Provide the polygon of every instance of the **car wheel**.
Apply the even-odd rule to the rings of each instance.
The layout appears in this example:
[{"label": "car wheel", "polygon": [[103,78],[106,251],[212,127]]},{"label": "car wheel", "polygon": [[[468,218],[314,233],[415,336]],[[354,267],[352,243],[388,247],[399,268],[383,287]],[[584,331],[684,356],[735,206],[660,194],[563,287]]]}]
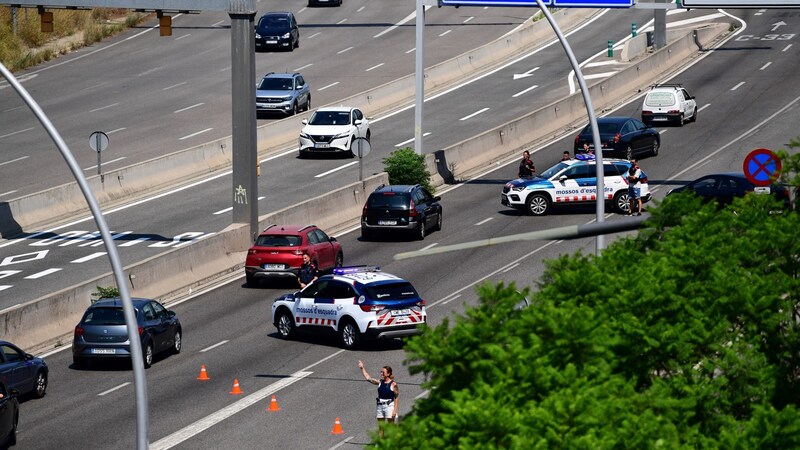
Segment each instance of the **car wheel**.
[{"label": "car wheel", "polygon": [[420,218],[419,223],[419,224],[415,233],[417,240],[424,240],[424,239],[426,235],[425,218]]},{"label": "car wheel", "polygon": [[48,383],[48,379],[46,373],[43,371],[39,371],[37,374],[34,395],[37,398],[41,398],[45,396]]},{"label": "car wheel", "polygon": [[633,159],[633,150],[631,144],[627,145],[625,155],[626,153],[626,159],[630,160]]},{"label": "car wheel", "polygon": [[697,118],[697,108],[695,107],[692,115],[689,121],[691,122],[695,122]]},{"label": "car wheel", "polygon": [[340,322],[340,334],[342,347],[349,350],[352,350],[358,347],[360,340],[360,334],[356,325],[352,319],[345,319]]},{"label": "car wheel", "polygon": [[289,312],[284,309],[279,312],[277,320],[277,326],[278,332],[281,338],[286,339],[292,338],[295,332],[295,327],[293,319]]},{"label": "car wheel", "polygon": [[300,159],[304,159],[308,157],[308,152],[305,150],[299,150],[298,158]]},{"label": "car wheel", "polygon": [[681,113],[677,122],[677,125],[681,127],[684,125],[685,118],[683,113]]},{"label": "car wheel", "polygon": [[652,156],[654,156],[654,157],[658,155],[660,144],[660,140],[658,139],[654,139],[651,152]]},{"label": "car wheel", "polygon": [[443,215],[441,211],[438,214],[437,223],[435,227],[435,231],[442,231]]},{"label": "car wheel", "polygon": [[299,112],[300,111],[298,105],[296,101],[293,103],[292,110],[292,115],[297,115]]},{"label": "car wheel", "polygon": [[174,336],[173,343],[173,345],[170,351],[174,354],[179,354],[181,350],[182,346],[182,334],[181,330],[177,330]]},{"label": "car wheel", "polygon": [[334,267],[338,268],[343,267],[343,254],[340,252],[339,252],[336,257],[334,265]]},{"label": "car wheel", "polygon": [[74,356],[73,357],[73,366],[76,368],[82,368],[86,366],[86,360],[82,358]]},{"label": "car wheel", "polygon": [[254,276],[254,275],[247,273],[246,276],[246,286],[249,287],[254,287],[257,285],[257,281]]},{"label": "car wheel", "polygon": [[8,447],[15,446],[17,442],[16,432],[17,432],[18,423],[19,417],[17,412],[14,417],[11,429],[8,436],[7,441]]},{"label": "car wheel", "polygon": [[545,215],[548,211],[550,207],[550,202],[548,198],[543,194],[534,194],[528,197],[526,204],[527,212],[532,215],[539,216]]},{"label": "car wheel", "polygon": [[145,369],[150,368],[153,362],[154,352],[153,344],[150,342],[148,342],[143,350],[143,364]]},{"label": "car wheel", "polygon": [[365,241],[368,241],[373,239],[373,233],[363,228],[362,227],[361,234],[361,239]]},{"label": "car wheel", "polygon": [[370,141],[371,137],[371,131],[369,130],[367,130],[366,136],[365,136],[367,141]]},{"label": "car wheel", "polygon": [[616,193],[613,199],[613,206],[618,212],[622,214],[626,214],[630,206],[629,203],[629,199],[627,190],[623,190]]},{"label": "car wheel", "polygon": [[311,108],[311,95],[309,94],[307,98],[307,101],[304,109],[305,111],[309,111]]}]

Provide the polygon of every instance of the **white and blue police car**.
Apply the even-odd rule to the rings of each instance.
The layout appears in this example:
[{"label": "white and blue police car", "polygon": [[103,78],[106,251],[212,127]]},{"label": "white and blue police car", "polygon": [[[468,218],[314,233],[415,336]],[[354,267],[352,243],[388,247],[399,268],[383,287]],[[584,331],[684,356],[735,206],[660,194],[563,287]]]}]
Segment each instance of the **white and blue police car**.
[{"label": "white and blue police car", "polygon": [[337,335],[343,348],[348,349],[356,348],[363,339],[373,339],[394,338],[414,335],[420,332],[419,325],[425,323],[427,318],[425,302],[409,282],[397,276],[382,272],[375,266],[336,267],[332,274],[324,275],[298,292],[283,295],[275,300],[272,307],[272,321],[282,339],[289,339],[298,331],[314,331]]},{"label": "white and blue police car", "polygon": [[[506,206],[523,210],[532,215],[545,215],[555,206],[585,205],[596,201],[596,161],[593,155],[578,155],[576,159],[560,162],[534,177],[515,179],[505,184],[501,196],[501,203]],[[603,198],[622,214],[629,210],[628,183],[625,175],[631,165],[630,161],[619,159],[604,159],[604,193]],[[651,197],[647,183],[643,181],[640,185],[640,194],[643,202],[649,201]]]}]

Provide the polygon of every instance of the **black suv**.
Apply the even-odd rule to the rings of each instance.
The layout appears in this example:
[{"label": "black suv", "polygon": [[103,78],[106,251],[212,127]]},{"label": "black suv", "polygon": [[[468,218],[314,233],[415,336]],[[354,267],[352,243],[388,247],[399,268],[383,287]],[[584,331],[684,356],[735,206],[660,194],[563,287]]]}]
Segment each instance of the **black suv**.
[{"label": "black suv", "polygon": [[273,48],[291,50],[299,47],[299,31],[298,24],[292,12],[269,12],[260,17],[255,30],[255,51]]},{"label": "black suv", "polygon": [[423,240],[428,230],[442,230],[442,207],[440,203],[441,197],[431,195],[426,189],[419,185],[381,185],[370,195],[363,209],[361,221],[361,229],[362,239],[369,240],[379,233],[400,231],[410,233],[418,239]]}]

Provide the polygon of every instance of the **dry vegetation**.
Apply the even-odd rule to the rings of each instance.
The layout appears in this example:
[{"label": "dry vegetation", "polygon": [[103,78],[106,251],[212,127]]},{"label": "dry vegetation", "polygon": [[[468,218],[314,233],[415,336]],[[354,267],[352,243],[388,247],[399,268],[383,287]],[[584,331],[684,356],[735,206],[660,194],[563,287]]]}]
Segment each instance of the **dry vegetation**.
[{"label": "dry vegetation", "polygon": [[[126,9],[112,9],[104,8],[89,10],[52,9],[54,29],[53,33],[42,33],[40,18],[36,10],[31,8],[16,8],[16,34],[13,26],[12,15],[12,8],[8,6],[0,6],[0,61],[12,72],[30,67],[68,52],[75,48],[86,46],[118,33],[127,28],[136,25],[146,18],[147,14],[134,12]],[[74,38],[65,42],[60,39],[68,37]]]}]

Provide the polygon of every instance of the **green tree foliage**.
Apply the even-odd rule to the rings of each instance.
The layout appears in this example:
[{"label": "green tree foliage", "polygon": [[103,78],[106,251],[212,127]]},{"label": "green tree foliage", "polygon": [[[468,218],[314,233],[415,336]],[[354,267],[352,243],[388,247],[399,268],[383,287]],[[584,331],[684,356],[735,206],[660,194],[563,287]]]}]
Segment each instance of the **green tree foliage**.
[{"label": "green tree foliage", "polygon": [[430,181],[431,174],[427,169],[424,156],[416,154],[409,146],[392,152],[387,158],[384,158],[385,169],[388,174],[390,184],[395,185],[412,185],[419,184],[426,188],[430,193],[434,193],[434,189]]},{"label": "green tree foliage", "polygon": [[795,210],[800,210],[800,192],[797,191],[800,189],[800,152],[797,151],[800,149],[800,138],[790,139],[790,141],[787,146],[790,150],[780,150],[776,152],[782,163],[782,169],[780,178],[780,182],[784,183],[792,187],[793,191],[793,204]]},{"label": "green tree foliage", "polygon": [[110,287],[106,287],[96,286],[96,292],[92,293],[92,296],[97,299],[110,298],[116,298],[120,297],[119,290],[115,286]]},{"label": "green tree foliage", "polygon": [[800,338],[798,316],[800,258],[800,214],[784,210],[769,196],[750,195],[721,210],[686,193],[669,197],[653,211],[649,225],[636,236],[618,240],[599,256],[577,254],[550,261],[535,293],[527,293],[532,305],[520,311],[514,308],[520,297],[515,286],[485,284],[479,288],[480,304],[407,342],[410,373],[424,373],[427,396],[415,402],[413,412],[373,444],[378,449],[503,449],[800,448],[800,383]]}]

